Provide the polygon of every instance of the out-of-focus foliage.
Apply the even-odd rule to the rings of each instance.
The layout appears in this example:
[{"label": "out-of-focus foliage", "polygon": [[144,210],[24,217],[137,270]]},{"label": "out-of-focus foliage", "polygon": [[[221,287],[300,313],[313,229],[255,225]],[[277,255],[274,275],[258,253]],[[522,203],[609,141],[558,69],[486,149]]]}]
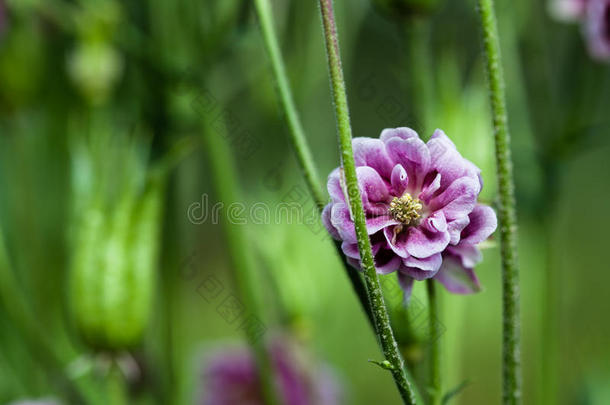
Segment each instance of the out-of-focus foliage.
[{"label": "out-of-focus foliage", "polygon": [[[182,159],[163,187],[154,182],[154,170],[178,139],[201,135],[203,113],[226,125],[247,200],[240,215],[257,260],[259,295],[264,298],[263,326],[293,328],[316,355],[331,364],[340,375],[350,404],[400,403],[388,373],[366,361],[380,359],[378,347],[331,244],[317,221],[306,222],[317,215],[293,156],[259,29],[250,2],[213,0],[135,1],[0,0],[0,222],[6,253],[0,262],[3,286],[0,307],[0,404],[26,398],[57,398],[65,403],[115,403],[127,391],[133,404],[190,404],[201,388],[202,348],[242,336],[241,325],[251,311],[243,307],[236,317],[226,317],[226,304],[237,296],[219,222],[227,218],[230,200],[219,209],[201,149]],[[608,209],[610,72],[608,66],[590,59],[579,27],[552,20],[544,2],[497,0],[513,145],[519,217],[522,284],[524,403],[604,404],[610,400],[606,386],[610,361],[607,288],[610,283],[604,252],[610,220]],[[483,200],[493,205],[495,198],[493,142],[474,1],[335,1],[354,135],[377,137],[384,127],[411,126],[426,139],[439,126],[455,141],[461,153],[483,169]],[[500,395],[500,265],[495,240],[491,240],[477,271],[485,290],[473,296],[451,296],[441,292],[444,391],[466,383],[452,404],[496,404]],[[329,173],[339,162],[317,2],[272,0],[273,14],[296,102],[320,173]],[[426,294],[419,285],[412,296],[422,305],[403,312],[401,296],[393,293],[395,275],[383,278],[397,333],[418,382],[427,381]],[[295,202],[303,208],[302,223],[273,215],[281,204]],[[250,208],[263,202],[271,215],[267,223],[254,222]],[[199,203],[208,217],[193,218],[188,214],[193,203]],[[16,311],[12,294],[17,294],[26,309]],[[397,18],[397,4],[414,6]],[[542,348],[551,346],[552,358],[541,359]],[[28,313],[38,327],[23,327]],[[555,383],[543,383],[553,373]]]}]

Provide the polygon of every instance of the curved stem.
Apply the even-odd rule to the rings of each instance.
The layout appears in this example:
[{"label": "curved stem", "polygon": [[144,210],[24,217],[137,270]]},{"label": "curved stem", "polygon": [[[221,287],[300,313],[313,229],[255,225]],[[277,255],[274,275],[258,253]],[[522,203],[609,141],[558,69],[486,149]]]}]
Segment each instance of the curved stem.
[{"label": "curved stem", "polygon": [[429,314],[428,318],[429,326],[430,352],[430,405],[440,405],[442,402],[442,391],[440,369],[440,330],[438,321],[439,313],[439,308],[436,287],[436,281],[432,279],[426,279],[429,307]]},{"label": "curved stem", "polygon": [[352,136],[345,85],[342,70],[332,0],[320,0],[321,10],[330,76],[337,123],[342,161],[351,211],[354,218],[355,228],[369,302],[372,309],[376,332],[386,359],[404,403],[409,404],[415,404],[414,394],[410,384],[406,377],[404,362],[401,356],[390,324],[389,317],[374,264],[373,256],[366,226],[365,216],[358,184],[352,148]]},{"label": "curved stem", "polygon": [[256,8],[259,20],[266,50],[270,59],[281,101],[290,129],[291,141],[296,153],[298,161],[308,186],[316,204],[320,210],[325,206],[326,200],[324,196],[323,190],[319,182],[316,168],[313,162],[312,154],[308,148],[302,125],[297,112],[282,58],[280,49],[275,31],[273,27],[271,8],[269,0],[255,0]]},{"label": "curved stem", "polygon": [[[215,190],[219,199],[227,204],[242,201],[239,197],[237,174],[235,168],[234,160],[226,140],[227,136],[226,130],[217,119],[212,127],[211,118],[207,112],[201,115],[204,127],[204,141],[208,158]],[[230,254],[234,271],[234,275],[238,290],[244,302],[244,307],[256,317],[255,321],[261,321],[261,312],[259,302],[254,289],[254,262],[248,248],[250,244],[247,239],[242,225],[226,220],[223,225],[225,237]],[[254,352],[261,380],[266,405],[277,403],[272,381],[272,367],[263,337],[246,331],[246,337]]]},{"label": "curved stem", "polygon": [[486,59],[487,74],[494,127],[496,161],[499,192],[499,203],[498,207],[502,265],[503,309],[503,404],[521,404],[520,331],[518,267],[516,245],[517,234],[516,225],[516,216],[509,131],[508,130],[503,77],[496,19],[492,0],[478,0],[478,5]]},{"label": "curved stem", "polygon": [[[273,20],[269,0],[256,0],[256,7],[266,50],[270,59],[274,75],[277,83],[280,99],[290,127],[290,140],[297,156],[298,161],[310,192],[319,211],[321,213],[326,203],[323,191],[311,153],[294,102],[278,42],[276,33],[273,27]],[[338,256],[342,258],[346,273],[363,309],[372,327],[374,327],[372,315],[362,278],[357,270],[350,265],[345,259],[339,241],[335,245]]]}]

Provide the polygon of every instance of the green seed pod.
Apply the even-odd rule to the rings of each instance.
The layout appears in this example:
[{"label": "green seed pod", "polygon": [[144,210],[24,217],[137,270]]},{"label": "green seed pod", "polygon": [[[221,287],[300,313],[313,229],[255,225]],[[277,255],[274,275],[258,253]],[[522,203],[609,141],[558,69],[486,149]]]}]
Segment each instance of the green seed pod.
[{"label": "green seed pod", "polygon": [[130,228],[124,229],[118,225],[116,252],[109,251],[111,257],[120,252],[123,258],[122,262],[117,263],[122,271],[113,272],[109,262],[108,275],[105,281],[106,295],[105,305],[106,333],[109,343],[114,346],[127,346],[139,340],[145,327],[148,323],[156,279],[162,206],[162,185],[158,182],[150,182],[141,198],[131,207]]},{"label": "green seed pod", "polygon": [[102,310],[96,291],[100,282],[102,259],[101,247],[105,246],[106,220],[100,207],[93,206],[83,212],[77,228],[73,252],[71,267],[70,294],[73,313],[76,323],[87,341],[94,341],[96,332],[103,328]]},{"label": "green seed pod", "polygon": [[[70,290],[72,312],[77,326],[88,344],[96,350],[123,350],[135,345],[139,342],[148,323],[156,281],[164,185],[164,176],[152,175],[145,170],[145,164],[135,150],[125,144],[120,152],[105,150],[81,149],[81,154],[76,156],[75,193],[78,214],[75,225]],[[108,176],[107,167],[116,170],[117,166],[106,164],[99,165],[95,152],[100,152],[97,157],[121,164],[126,181],[117,183],[115,177]]]}]

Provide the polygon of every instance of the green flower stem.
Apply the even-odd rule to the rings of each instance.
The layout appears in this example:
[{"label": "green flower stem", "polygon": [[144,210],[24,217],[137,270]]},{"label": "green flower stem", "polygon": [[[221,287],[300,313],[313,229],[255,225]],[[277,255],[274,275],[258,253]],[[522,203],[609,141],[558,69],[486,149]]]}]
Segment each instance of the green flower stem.
[{"label": "green flower stem", "polygon": [[521,404],[520,333],[519,298],[518,263],[516,245],[517,233],[512,164],[510,152],[510,138],[508,129],[503,77],[496,19],[492,0],[478,0],[478,6],[480,17],[486,61],[487,72],[494,128],[496,161],[499,192],[499,204],[498,209],[501,246],[503,299],[503,404]]},{"label": "green flower stem", "polygon": [[[273,27],[273,19],[269,0],[256,0],[255,3],[266,50],[270,59],[273,71],[277,84],[281,101],[290,128],[290,140],[296,153],[298,161],[310,192],[318,209],[321,213],[327,201],[325,197],[311,153],[295,105],[290,86],[286,73],[276,33]],[[340,242],[335,242],[335,247],[339,255],[343,260],[347,275],[369,321],[373,327],[372,315],[363,281],[358,271],[345,261]]]},{"label": "green flower stem", "polygon": [[355,224],[355,228],[368,296],[372,310],[375,327],[385,358],[389,363],[389,367],[402,398],[405,404],[415,404],[414,393],[406,376],[404,361],[400,355],[393,331],[391,327],[380,284],[374,264],[373,256],[366,226],[365,216],[358,184],[352,148],[352,136],[346,92],[341,64],[332,0],[320,0],[320,3],[331,83],[338,129],[342,162],[348,193],[351,210]]},{"label": "green flower stem", "polygon": [[426,280],[429,308],[429,314],[428,318],[429,326],[430,348],[430,405],[441,405],[442,401],[442,390],[440,370],[440,332],[439,323],[435,321],[439,318],[439,306],[436,288],[436,281],[432,279]]},{"label": "green flower stem", "polygon": [[299,164],[314,200],[320,210],[325,206],[326,200],[324,196],[323,190],[318,180],[318,176],[316,168],[313,162],[312,155],[307,145],[302,125],[297,112],[284,65],[276,33],[274,29],[271,8],[269,0],[255,0],[255,4],[260,24],[266,50],[270,59],[281,101],[290,129],[291,141],[296,152]]},{"label": "green flower stem", "polygon": [[108,402],[114,405],[128,405],[129,401],[128,388],[124,376],[115,359],[113,359],[105,379]]},{"label": "green flower stem", "polygon": [[[240,201],[238,179],[232,154],[226,141],[228,137],[225,128],[216,120],[213,126],[209,114],[202,114],[204,134],[203,138],[215,189],[219,199],[227,204]],[[231,258],[237,287],[248,311],[260,320],[262,319],[259,301],[255,291],[254,260],[248,247],[250,244],[244,232],[244,226],[226,221],[223,226],[225,237]],[[272,382],[272,367],[263,337],[257,337],[246,334],[246,337],[254,352],[262,382],[263,394],[266,400],[266,404],[277,404]]]}]

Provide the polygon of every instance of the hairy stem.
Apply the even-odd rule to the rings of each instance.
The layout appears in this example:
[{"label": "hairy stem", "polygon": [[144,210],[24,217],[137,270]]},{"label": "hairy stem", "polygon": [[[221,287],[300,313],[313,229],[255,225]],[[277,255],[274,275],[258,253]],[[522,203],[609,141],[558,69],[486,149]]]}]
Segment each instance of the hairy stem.
[{"label": "hairy stem", "polygon": [[516,245],[517,236],[515,203],[511,156],[510,149],[510,138],[508,129],[504,86],[496,19],[494,9],[493,0],[478,0],[478,6],[482,31],[486,62],[490,99],[493,116],[497,173],[499,192],[499,203],[498,207],[502,265],[503,309],[503,404],[521,404],[520,333],[519,298],[518,263]]},{"label": "hairy stem", "polygon": [[[295,104],[287,77],[276,33],[273,27],[273,19],[269,0],[255,0],[256,8],[261,27],[265,47],[271,62],[273,73],[275,77],[283,109],[288,121],[290,132],[290,140],[294,149],[309,190],[320,213],[322,212],[326,202],[316,169]],[[356,269],[346,262],[343,256],[340,243],[336,242],[335,247],[344,264],[345,270],[352,286],[371,325],[373,325],[372,312],[371,312],[362,278]]]},{"label": "hairy stem", "polygon": [[436,287],[436,281],[432,279],[426,280],[429,305],[429,315],[428,319],[429,325],[430,353],[430,405],[441,405],[442,401],[442,391],[440,369],[440,330],[438,321],[439,313],[439,308]]},{"label": "hairy stem", "polygon": [[[217,119],[213,125],[207,114],[202,114],[204,129],[204,140],[214,185],[218,198],[226,203],[242,201],[239,197],[239,187],[233,157],[226,140],[227,136],[226,131],[219,123]],[[226,221],[223,225],[225,237],[231,258],[236,284],[245,306],[254,317],[255,321],[261,321],[261,312],[258,298],[254,288],[255,283],[254,276],[255,267],[253,258],[248,248],[250,244],[241,225]],[[277,404],[276,396],[272,384],[272,367],[263,337],[255,333],[249,333],[246,327],[246,338],[253,349],[262,383],[263,393],[266,404]]]},{"label": "hairy stem", "polygon": [[365,217],[356,172],[352,148],[352,134],[345,86],[341,64],[332,0],[320,0],[320,3],[331,83],[332,92],[334,101],[342,163],[346,182],[351,210],[354,218],[355,228],[368,297],[372,311],[376,332],[384,354],[401,396],[405,404],[415,404],[414,393],[406,376],[404,362],[400,355],[393,331],[391,327],[380,284],[374,264],[373,256],[366,226]]}]

